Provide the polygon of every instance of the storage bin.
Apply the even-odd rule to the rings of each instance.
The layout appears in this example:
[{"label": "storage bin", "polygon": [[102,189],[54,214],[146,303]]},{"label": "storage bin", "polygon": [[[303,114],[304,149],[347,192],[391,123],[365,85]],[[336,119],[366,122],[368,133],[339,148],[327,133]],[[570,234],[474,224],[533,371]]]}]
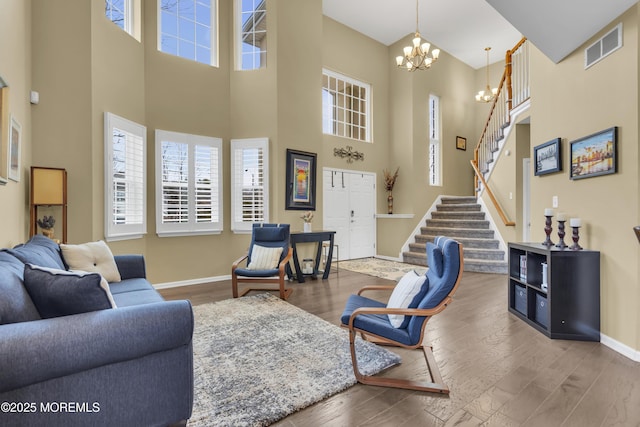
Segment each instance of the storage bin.
[{"label": "storage bin", "polygon": [[525,287],[518,284],[514,284],[514,302],[515,304],[514,309],[526,316],[527,314],[527,291]]},{"label": "storage bin", "polygon": [[548,327],[549,312],[548,307],[548,302],[546,297],[542,294],[536,293],[535,319],[535,321],[545,327]]}]

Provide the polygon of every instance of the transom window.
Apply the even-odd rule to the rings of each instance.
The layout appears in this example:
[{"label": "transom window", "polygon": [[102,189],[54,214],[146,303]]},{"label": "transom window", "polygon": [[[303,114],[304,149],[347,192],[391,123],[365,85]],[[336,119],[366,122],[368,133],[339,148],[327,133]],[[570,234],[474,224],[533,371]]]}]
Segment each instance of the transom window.
[{"label": "transom window", "polygon": [[158,42],[158,49],[163,52],[210,65],[217,66],[217,0],[158,0],[159,9]]},{"label": "transom window", "polygon": [[371,142],[370,122],[371,94],[370,85],[325,69],[323,73],[323,133],[367,142]]},{"label": "transom window", "polygon": [[107,18],[123,30],[135,38],[140,42],[140,0],[105,0],[105,14]]},{"label": "transom window", "polygon": [[266,0],[235,0],[236,22],[236,69],[243,70],[252,70],[266,67],[267,37],[267,21]]},{"label": "transom window", "polygon": [[219,233],[222,229],[222,140],[217,138],[156,130],[156,232],[161,237]]}]

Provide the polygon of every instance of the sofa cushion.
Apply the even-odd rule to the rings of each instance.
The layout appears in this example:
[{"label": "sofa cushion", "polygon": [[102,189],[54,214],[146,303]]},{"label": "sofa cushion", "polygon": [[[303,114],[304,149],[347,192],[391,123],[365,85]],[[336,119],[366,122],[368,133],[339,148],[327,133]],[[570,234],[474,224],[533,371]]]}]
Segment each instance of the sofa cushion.
[{"label": "sofa cushion", "polygon": [[98,273],[109,282],[119,282],[121,278],[120,274],[111,251],[104,241],[99,241],[75,245],[62,244],[60,246],[64,260],[70,269]]},{"label": "sofa cushion", "polygon": [[44,267],[62,269],[66,269],[62,259],[59,245],[52,240],[41,235],[35,235],[25,243],[14,247],[13,249],[6,249],[5,251],[16,257],[25,264],[29,263]]},{"label": "sofa cushion", "polygon": [[40,316],[23,284],[23,277],[24,265],[20,260],[6,252],[0,252],[0,324],[15,323],[40,319]]},{"label": "sofa cushion", "polygon": [[127,307],[160,302],[164,301],[161,295],[154,289],[149,289],[145,290],[140,290],[128,292],[122,292],[112,295],[118,307]]},{"label": "sofa cushion", "polygon": [[24,284],[42,318],[50,318],[112,308],[116,307],[107,282],[103,277],[96,273],[76,271],[69,271],[42,267],[27,263],[24,268]]},{"label": "sofa cushion", "polygon": [[[389,299],[387,306],[389,308],[416,308],[428,290],[428,282],[426,276],[418,274],[412,270],[403,276],[394,289]],[[396,328],[406,328],[410,318],[409,316],[388,314],[389,320],[392,326]]]}]

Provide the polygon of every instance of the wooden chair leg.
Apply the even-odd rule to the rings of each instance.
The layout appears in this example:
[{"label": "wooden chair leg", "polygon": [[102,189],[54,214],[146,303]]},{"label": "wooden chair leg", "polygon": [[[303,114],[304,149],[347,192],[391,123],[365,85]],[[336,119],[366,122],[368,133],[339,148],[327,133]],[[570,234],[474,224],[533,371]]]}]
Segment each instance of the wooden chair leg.
[{"label": "wooden chair leg", "polygon": [[424,345],[421,347],[426,361],[431,381],[416,381],[394,378],[367,376],[362,374],[358,369],[355,345],[356,332],[350,329],[350,346],[353,369],[357,381],[363,384],[377,386],[406,389],[444,394],[449,395],[449,389],[444,383],[432,353],[432,347]]}]

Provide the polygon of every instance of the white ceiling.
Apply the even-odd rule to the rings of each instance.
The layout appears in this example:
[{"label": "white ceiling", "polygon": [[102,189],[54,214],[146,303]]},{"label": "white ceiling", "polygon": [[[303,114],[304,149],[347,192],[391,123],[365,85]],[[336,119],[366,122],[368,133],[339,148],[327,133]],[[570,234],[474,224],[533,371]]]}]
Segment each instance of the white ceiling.
[{"label": "white ceiling", "polygon": [[[559,61],[619,15],[639,0],[419,0],[419,29],[422,37],[446,52],[476,69],[486,65],[485,47],[491,47],[491,64],[504,58],[505,52],[516,44],[523,35],[555,62]],[[323,0],[323,14],[386,45],[390,45],[415,31],[415,0]]]}]

